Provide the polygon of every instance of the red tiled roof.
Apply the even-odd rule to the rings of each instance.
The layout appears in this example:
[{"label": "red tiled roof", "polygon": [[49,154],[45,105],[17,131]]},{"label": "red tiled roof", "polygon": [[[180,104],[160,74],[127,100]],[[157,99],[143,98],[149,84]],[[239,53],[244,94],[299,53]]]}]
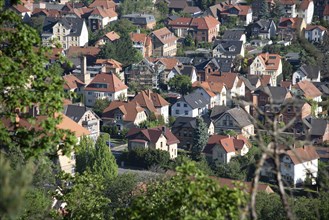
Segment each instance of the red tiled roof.
[{"label": "red tiled roof", "polygon": [[304,94],[305,97],[308,98],[312,99],[322,95],[321,91],[311,82],[306,80],[305,80],[298,82],[295,86],[295,87],[301,89]]},{"label": "red tiled roof", "polygon": [[24,6],[19,4],[11,6],[19,12],[22,13],[26,12],[30,12],[30,10]]},{"label": "red tiled roof", "polygon": [[86,47],[72,46],[68,48],[67,55],[69,57],[77,57],[83,55],[87,56],[85,55],[97,56],[101,49],[96,47]]},{"label": "red tiled roof", "polygon": [[63,76],[64,82],[64,89],[69,90],[75,89],[79,87],[80,86],[86,85],[84,83],[75,76],[71,74]]},{"label": "red tiled roof", "polygon": [[303,146],[305,147],[295,148],[288,150],[286,154],[287,154],[295,165],[298,164],[313,160],[320,158],[313,146]]},{"label": "red tiled roof", "polygon": [[309,6],[310,2],[312,2],[312,0],[302,0],[302,1],[299,6],[299,9],[302,10],[307,10]]},{"label": "red tiled roof", "polygon": [[263,54],[259,54],[258,57],[265,67],[266,70],[278,70],[281,59],[281,56],[277,54],[261,53]]},{"label": "red tiled roof", "polygon": [[291,5],[296,4],[296,1],[294,0],[280,0],[280,3],[284,5]]},{"label": "red tiled roof", "polygon": [[119,62],[113,59],[97,59],[96,62],[96,64],[104,64],[108,66],[112,66],[110,67],[117,69],[122,70],[122,64]]},{"label": "red tiled roof", "polygon": [[307,25],[305,29],[305,30],[309,31],[317,28],[321,30],[322,31],[326,31],[328,30],[324,27],[320,25]]},{"label": "red tiled roof", "polygon": [[168,28],[164,27],[164,28],[159,29],[152,32],[157,39],[164,44],[170,43],[177,40],[177,38]]},{"label": "red tiled roof", "polygon": [[[99,73],[101,74],[97,74],[95,77],[85,89],[85,90],[90,91],[97,91],[112,92],[116,92],[121,91],[128,88],[115,74],[107,73]],[[105,84],[106,86],[106,88],[98,88],[93,86],[96,84]]]},{"label": "red tiled roof", "polygon": [[195,27],[200,30],[207,30],[215,28],[216,26],[220,24],[220,23],[218,20],[211,16],[205,16],[207,17],[193,18],[189,18],[181,17],[169,22],[169,26],[174,26],[191,27]]},{"label": "red tiled roof", "polygon": [[103,118],[114,118],[114,110],[118,110],[117,109],[121,111],[123,115],[123,119],[124,121],[133,122],[136,120],[137,114],[144,111],[144,109],[137,103],[133,102],[113,101],[109,104],[109,105],[103,112]]},{"label": "red tiled roof", "polygon": [[231,152],[235,152],[234,144],[233,143],[233,139],[229,138],[228,136],[218,135],[213,135],[209,137],[208,142],[206,146],[203,151],[204,153],[211,154],[212,152],[213,147],[214,147],[218,144],[223,147],[223,148],[227,153]]},{"label": "red tiled roof", "polygon": [[91,8],[98,7],[102,7],[106,9],[113,8],[117,7],[116,6],[115,2],[111,0],[95,0],[95,1],[91,3],[88,7]]},{"label": "red tiled roof", "polygon": [[160,58],[157,58],[155,62],[160,62],[165,65],[165,69],[168,70],[172,70],[175,66],[179,64],[179,60],[174,57],[169,57],[165,58],[164,57]]},{"label": "red tiled roof", "polygon": [[[279,28],[289,28],[287,27],[294,29],[298,29],[303,20],[303,18],[296,17],[294,18],[286,18],[282,17],[280,20],[278,27]],[[291,24],[290,26],[288,25]]]}]

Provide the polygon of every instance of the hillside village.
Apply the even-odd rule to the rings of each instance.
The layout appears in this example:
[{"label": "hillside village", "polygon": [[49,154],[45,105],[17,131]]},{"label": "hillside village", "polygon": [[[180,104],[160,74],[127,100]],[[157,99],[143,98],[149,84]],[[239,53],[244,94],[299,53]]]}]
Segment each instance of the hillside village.
[{"label": "hillside village", "polygon": [[[107,143],[121,168],[135,170],[149,170],[160,173],[169,170],[170,164],[182,156],[206,163],[221,184],[231,186],[234,179],[250,184],[261,150],[278,137],[279,141],[275,144],[280,150],[280,170],[285,187],[293,189],[316,189],[319,185],[319,173],[328,170],[329,150],[329,53],[329,5],[325,1],[309,0],[250,1],[239,0],[217,1],[174,0],[148,0],[130,5],[121,1],[104,0],[84,1],[43,1],[24,0],[9,8],[20,15],[23,21],[37,30],[43,45],[49,47],[46,68],[55,66],[64,83],[63,88],[67,97],[63,102],[62,121],[58,127],[72,131],[80,142],[86,135],[95,142],[104,133],[111,135]],[[274,174],[275,161],[268,156],[261,170],[260,177],[266,192],[275,190],[276,178]],[[76,166],[76,152],[72,151],[69,155],[58,153],[58,163],[62,171],[73,176],[77,173]],[[162,150],[167,162],[149,164],[146,160],[146,150]],[[27,112],[38,120],[43,118],[36,104]],[[16,123],[20,126],[31,126],[29,121],[19,117],[24,112],[17,112]],[[10,130],[12,126],[8,120],[3,123]]]}]

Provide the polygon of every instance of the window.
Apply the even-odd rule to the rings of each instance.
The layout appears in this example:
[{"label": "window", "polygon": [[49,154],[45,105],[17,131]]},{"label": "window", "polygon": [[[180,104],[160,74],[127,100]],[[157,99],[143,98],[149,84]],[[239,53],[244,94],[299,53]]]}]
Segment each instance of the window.
[{"label": "window", "polygon": [[161,150],[163,147],[163,142],[161,142],[160,144]]},{"label": "window", "polygon": [[178,109],[177,111],[176,109],[175,113],[178,114],[180,114]]},{"label": "window", "polygon": [[177,107],[180,107],[180,103],[177,103]]},{"label": "window", "polygon": [[184,107],[187,107],[187,104],[184,104]]},{"label": "window", "polygon": [[75,173],[75,167],[73,165],[71,169],[71,174],[74,175]]},{"label": "window", "polygon": [[88,95],[92,95],[92,92],[88,92]]},{"label": "window", "polygon": [[88,100],[89,103],[93,101],[89,99]]},{"label": "window", "polygon": [[187,115],[188,115],[188,111],[184,111],[184,114]]}]

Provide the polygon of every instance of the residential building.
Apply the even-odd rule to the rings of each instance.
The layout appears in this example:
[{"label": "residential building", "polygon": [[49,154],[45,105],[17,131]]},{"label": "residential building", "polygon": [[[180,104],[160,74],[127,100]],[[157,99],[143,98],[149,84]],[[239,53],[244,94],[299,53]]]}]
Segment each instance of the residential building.
[{"label": "residential building", "polygon": [[72,46],[85,46],[88,42],[88,32],[86,24],[83,18],[68,18],[64,17],[60,18],[48,18],[48,17],[44,19],[43,28],[41,36],[43,44],[47,46],[53,46],[56,42],[60,43],[65,50]]},{"label": "residential building", "polygon": [[101,71],[105,73],[113,73],[117,75],[115,76],[120,76],[120,80],[123,81],[124,81],[124,74],[122,72],[123,68],[121,63],[113,59],[97,59],[95,63],[97,65],[101,65]]},{"label": "residential building", "polygon": [[261,19],[249,25],[248,32],[249,36],[253,37],[254,38],[266,39],[270,39],[276,36],[277,28],[277,27],[273,20],[269,19]]},{"label": "residential building", "polygon": [[280,0],[281,11],[282,11],[285,17],[290,18],[295,18],[297,16],[297,12],[296,1],[294,0]]},{"label": "residential building", "polygon": [[216,105],[222,105],[226,106],[226,104],[227,94],[226,96],[227,90],[225,84],[221,82],[196,82],[192,84],[193,89],[194,87],[194,92],[198,93],[206,98],[207,100],[210,104],[207,108],[211,109]]},{"label": "residential building", "polygon": [[223,40],[242,41],[244,45],[246,42],[246,35],[244,30],[242,29],[232,29],[230,30],[226,30],[222,36],[221,37]]},{"label": "residential building", "polygon": [[135,64],[133,64],[125,69],[125,76],[127,84],[131,84],[133,82],[137,83],[139,85],[145,88],[159,88],[160,77],[165,68],[165,66],[161,64],[156,64],[149,61],[145,58],[140,62]]},{"label": "residential building", "polygon": [[272,78],[272,86],[275,86],[280,83],[283,77],[282,76],[282,65],[281,56],[277,54],[262,53],[257,56],[253,61],[249,67],[249,74],[254,75],[270,75]]},{"label": "residential building", "polygon": [[170,0],[168,5],[169,11],[169,13],[172,13],[172,11],[178,12],[184,10],[184,8],[185,8],[189,6],[187,0]]},{"label": "residential building", "polygon": [[160,78],[160,82],[162,85],[163,86],[167,85],[168,81],[169,81],[168,76],[171,71],[179,69],[179,68],[181,65],[181,64],[178,59],[177,59],[174,57],[161,57],[159,58],[150,58],[148,59],[157,65],[165,66],[164,67],[164,71],[161,73]]},{"label": "residential building", "polygon": [[112,101],[109,105],[103,112],[102,117],[103,125],[111,126],[115,126],[120,131],[121,131],[126,128],[129,128],[136,127],[141,123],[146,120],[147,120],[147,116],[144,108],[139,105],[138,103],[134,102],[116,101]]},{"label": "residential building", "polygon": [[154,113],[156,117],[157,115],[161,115],[166,123],[169,121],[169,104],[162,96],[157,93],[153,92],[150,90],[144,90],[137,94],[132,101],[137,103],[142,107],[145,109],[149,116],[152,113]]},{"label": "residential building", "polygon": [[238,22],[239,22],[246,26],[250,23],[252,22],[252,10],[251,6],[247,5],[237,4],[226,4],[228,5],[224,5],[219,11],[219,15],[220,21],[223,25],[224,24],[230,20],[230,17],[236,16],[238,18]]},{"label": "residential building", "polygon": [[303,33],[303,31],[306,27],[306,23],[304,19],[299,17],[289,18],[291,17],[282,17],[279,22],[278,27],[278,33],[279,39],[283,40],[290,41],[294,39],[297,39],[297,37],[302,35]]},{"label": "residential building", "polygon": [[286,131],[290,131],[296,133],[301,133],[305,132],[304,126],[305,120],[311,117],[312,113],[312,108],[310,104],[307,101],[299,99],[290,98],[290,99],[285,100],[282,106],[285,107],[281,110],[282,114],[282,120],[284,124],[287,124],[293,120],[294,120],[294,124]]},{"label": "residential building", "polygon": [[312,42],[321,43],[323,40],[325,34],[328,34],[326,28],[320,25],[307,25],[304,31],[305,33],[305,37],[308,41]]},{"label": "residential building", "polygon": [[143,56],[144,57],[150,57],[152,54],[152,47],[153,49],[151,37],[146,34],[138,32],[136,33],[130,33],[130,37],[133,43],[133,47],[139,51]]},{"label": "residential building", "polygon": [[209,102],[201,95],[197,93],[192,93],[185,95],[178,99],[176,103],[171,107],[171,116],[178,117],[180,116],[185,117],[196,117],[201,116],[207,113],[208,111]]},{"label": "residential building", "polygon": [[213,57],[222,58],[231,58],[233,59],[237,57],[238,56],[244,57],[245,53],[243,42],[244,41],[230,40],[215,40],[213,44],[212,51],[212,53]]},{"label": "residential building", "polygon": [[314,11],[314,4],[313,0],[302,0],[299,5],[297,13],[298,13],[298,17],[300,17],[304,19],[306,23],[307,24],[311,24],[312,22]]},{"label": "residential building", "polygon": [[168,29],[166,27],[153,31],[151,35],[153,46],[153,50],[152,54],[155,56],[175,56],[177,51],[177,39],[175,35]]},{"label": "residential building", "polygon": [[64,84],[64,91],[67,92],[71,92],[82,93],[85,86],[85,84],[75,76],[71,74],[67,75],[65,75],[63,76]]},{"label": "residential building", "polygon": [[[297,148],[292,148],[285,151],[287,152],[280,154],[280,170],[284,183],[287,185],[299,186],[303,184],[307,180],[305,179],[309,178],[314,186],[315,185],[318,172],[318,162],[319,156],[313,146],[304,146]],[[274,160],[268,159],[265,163],[261,171],[261,176],[264,176],[270,179],[275,179]]]},{"label": "residential building", "polygon": [[30,9],[21,4],[16,4],[11,7],[11,10],[15,11],[16,13],[20,15],[23,21],[26,22],[30,21],[31,16],[32,12]]},{"label": "residential building", "polygon": [[329,4],[326,4],[324,8],[323,15],[323,20],[325,21],[329,21]]},{"label": "residential building", "polygon": [[[169,81],[169,80],[177,75],[185,75],[189,77],[191,81],[192,84],[197,81],[197,75],[196,68],[192,65],[183,65],[181,68],[177,67],[175,67],[171,70],[167,76],[167,80]],[[169,86],[168,89],[170,89]]]},{"label": "residential building", "polygon": [[147,149],[157,149],[161,150],[166,151],[170,154],[170,159],[175,159],[177,156],[177,145],[179,141],[172,133],[169,128],[165,127],[166,126],[162,126],[160,127],[148,129],[144,129],[136,128],[130,129],[126,137],[128,140],[128,149],[130,150],[138,148]]},{"label": "residential building", "polygon": [[306,136],[311,143],[314,144],[322,144],[328,142],[329,142],[329,121],[325,119],[310,118],[309,122],[310,126],[309,130],[306,132]]},{"label": "residential building", "polygon": [[218,62],[217,62],[218,60],[214,58],[209,58],[211,59],[206,59],[206,60],[198,64],[196,64],[194,65],[197,71],[197,80],[202,82],[203,81],[207,81],[210,76],[213,75],[219,76],[221,72],[220,73],[221,68]]},{"label": "residential building", "polygon": [[156,23],[156,21],[154,15],[148,14],[127,14],[122,16],[121,19],[126,19],[130,21],[135,25],[138,27],[146,29],[152,29],[155,27]]},{"label": "residential building", "polygon": [[118,40],[120,39],[120,37],[116,32],[112,31],[111,31],[107,33],[100,39],[94,44],[97,46],[102,46],[106,44],[107,43],[113,43]]},{"label": "residential building", "polygon": [[192,18],[183,17],[175,19],[176,20],[169,21],[168,26],[176,35],[176,36],[184,38],[188,36],[189,35],[195,40],[199,42],[212,42],[218,35],[220,23],[214,17],[210,16],[209,16],[204,17]]},{"label": "residential building", "polygon": [[71,119],[86,129],[90,132],[89,137],[93,139],[95,143],[100,134],[100,122],[101,120],[93,110],[82,105],[76,104],[70,104],[65,106],[64,105],[64,109],[63,114],[64,114]]},{"label": "residential building", "polygon": [[95,31],[97,30],[104,29],[106,25],[107,25],[114,21],[118,20],[118,14],[113,10],[109,10],[102,7],[95,7],[91,12],[88,17],[88,21],[91,31]]},{"label": "residential building", "polygon": [[118,100],[121,95],[122,99],[127,97],[127,87],[115,74],[111,73],[99,73],[101,74],[96,75],[94,79],[86,86],[84,94],[85,105],[88,106],[94,106],[95,103],[97,99],[106,99],[110,101]]},{"label": "residential building", "polygon": [[292,76],[292,84],[294,85],[299,82],[305,80],[307,80],[313,82],[320,82],[321,77],[320,68],[317,66],[306,65],[302,65],[299,69],[294,72]]},{"label": "residential building", "polygon": [[225,164],[229,163],[232,158],[239,155],[243,156],[248,153],[250,147],[250,143],[247,140],[247,139],[240,135],[240,138],[239,136],[235,138],[236,137],[225,136],[216,134],[209,137],[207,144],[204,149],[203,152],[206,156],[208,160],[213,161],[218,161],[223,164]]},{"label": "residential building", "polygon": [[254,135],[254,125],[251,119],[251,117],[245,110],[240,107],[237,107],[230,109],[221,114],[220,113],[217,119],[213,118],[215,129],[215,133],[218,134],[222,134],[226,130],[232,130],[242,134],[246,137],[250,138],[249,137]]},{"label": "residential building", "polygon": [[[192,146],[193,142],[193,137],[197,128],[196,118],[190,117],[177,117],[173,125],[172,126],[172,133],[178,138],[180,142],[178,145],[179,148],[187,150],[190,150]],[[206,123],[208,130],[208,134],[213,136],[214,132],[214,125],[213,123],[207,115],[203,115],[202,117],[203,121]]]}]

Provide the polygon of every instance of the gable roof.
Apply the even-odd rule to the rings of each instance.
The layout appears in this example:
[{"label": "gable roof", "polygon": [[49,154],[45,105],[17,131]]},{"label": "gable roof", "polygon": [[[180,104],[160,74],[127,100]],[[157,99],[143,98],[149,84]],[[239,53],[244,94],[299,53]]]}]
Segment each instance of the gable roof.
[{"label": "gable roof", "polygon": [[17,12],[22,13],[26,12],[30,12],[30,10],[23,5],[19,4],[14,5],[12,6]]},{"label": "gable roof", "polygon": [[67,75],[65,75],[63,76],[64,82],[64,89],[69,90],[75,89],[81,87],[85,85],[84,83],[75,76],[71,74]]},{"label": "gable roof", "polygon": [[53,32],[53,27],[58,23],[62,24],[66,29],[70,30],[70,33],[67,35],[65,36],[80,36],[81,34],[84,23],[84,19],[80,18],[66,17],[62,17],[58,18],[54,17],[46,17],[43,24],[43,33],[48,33],[52,34]]},{"label": "gable roof", "polygon": [[203,150],[204,153],[210,154],[212,153],[212,149],[217,145],[221,146],[226,152],[226,153],[235,152],[234,144],[233,142],[233,138],[227,137],[229,136],[217,135],[213,135],[209,137],[207,144]]},{"label": "gable roof", "polygon": [[308,78],[312,80],[313,79],[317,79],[319,76],[320,72],[320,68],[317,66],[306,65],[302,65],[299,69],[299,71],[300,71]]},{"label": "gable roof", "polygon": [[114,41],[120,39],[120,37],[116,32],[112,31],[108,32],[107,35],[106,33],[104,37],[108,38],[109,40],[113,42]]},{"label": "gable roof", "polygon": [[168,6],[169,9],[184,9],[187,5],[188,7],[187,1],[185,0],[171,0]]},{"label": "gable roof", "polygon": [[246,126],[251,125],[253,124],[250,119],[251,116],[244,110],[243,109],[239,107],[236,107],[228,110],[220,116],[217,120],[218,120],[223,117],[227,114],[229,114],[237,123],[240,128],[242,128]]},{"label": "gable roof", "polygon": [[[84,114],[88,111],[92,111],[91,109],[86,107],[87,106],[82,106],[74,104],[70,104],[65,106],[64,107],[63,113],[68,117],[77,123],[80,121]],[[93,114],[97,117],[98,117],[95,113]]]},{"label": "gable roof", "polygon": [[164,27],[164,28],[159,29],[152,32],[152,33],[162,44],[166,44],[177,40],[177,38],[168,28]]},{"label": "gable roof", "polygon": [[299,9],[302,10],[307,10],[309,8],[309,4],[313,1],[311,0],[302,0],[302,1],[299,6]]},{"label": "gable roof", "polygon": [[216,119],[228,110],[230,109],[229,107],[220,105],[215,105],[212,110],[211,113],[210,118],[212,119]]},{"label": "gable roof", "polygon": [[281,17],[278,25],[278,28],[286,28],[299,29],[303,21],[303,18],[298,17],[292,18],[288,18],[282,17],[282,19]]},{"label": "gable roof", "polygon": [[295,165],[317,159],[319,158],[319,155],[317,153],[314,146],[304,146],[299,148],[294,148],[286,152],[286,156],[287,154]]},{"label": "gable roof", "polygon": [[115,110],[119,110],[122,112],[123,116],[123,121],[132,122],[134,122],[136,118],[138,113],[143,112],[144,112],[144,110],[138,103],[134,102],[113,101],[112,101],[107,108],[103,111],[102,118],[114,118],[114,112]]},{"label": "gable roof", "polygon": [[323,136],[325,133],[327,127],[329,123],[326,119],[320,119],[312,118],[311,121],[311,126],[310,135],[319,136]]},{"label": "gable roof", "polygon": [[107,9],[111,8],[115,8],[116,5],[114,1],[110,0],[96,0],[94,1],[87,7],[91,8],[98,7],[102,7]]},{"label": "gable roof", "polygon": [[67,57],[71,58],[76,57],[83,56],[81,55],[87,56],[91,56],[96,57],[100,51],[101,49],[97,47],[84,47],[74,46],[70,46],[68,50],[66,52]]},{"label": "gable roof", "polygon": [[145,25],[156,21],[154,15],[148,14],[126,14],[128,15],[124,15],[120,18],[125,19],[129,19],[132,23],[141,25]]},{"label": "gable roof", "polygon": [[192,93],[185,95],[181,97],[178,101],[186,102],[192,109],[201,108],[205,107],[209,104],[205,98],[201,95],[197,93]]},{"label": "gable roof", "polygon": [[[112,92],[117,92],[128,88],[115,74],[109,73],[99,73],[101,74],[97,74],[87,87],[84,89],[87,91],[97,91]],[[102,84],[101,88],[97,85]]]},{"label": "gable roof", "polygon": [[295,86],[295,88],[300,89],[303,93],[303,94],[306,98],[310,98],[312,99],[322,95],[321,91],[311,82],[306,80],[305,80],[298,82]]},{"label": "gable roof", "polygon": [[132,101],[133,102],[137,102],[141,107],[146,108],[151,112],[157,114],[157,108],[169,105],[169,103],[165,100],[157,93],[153,93],[152,91],[148,90],[144,90],[137,94]]},{"label": "gable roof", "polygon": [[145,47],[146,46],[150,45],[150,38],[147,34],[141,33],[131,33],[129,34],[132,41],[136,43],[143,43]]},{"label": "gable roof", "polygon": [[164,65],[166,70],[170,70],[174,68],[175,66],[179,64],[179,60],[174,57],[163,57],[155,59],[155,62],[160,62]]},{"label": "gable roof", "polygon": [[242,35],[246,34],[244,32],[244,30],[226,30],[222,36],[222,39],[227,40],[241,40],[239,39],[243,36]]},{"label": "gable roof", "polygon": [[307,25],[305,29],[307,31],[311,31],[315,29],[318,29],[322,31],[326,31],[328,30],[324,27],[320,25]]},{"label": "gable roof", "polygon": [[329,16],[329,4],[326,4],[323,12],[323,16]]},{"label": "gable roof", "polygon": [[116,69],[122,70],[122,64],[119,62],[113,59],[97,59],[95,63],[98,64],[103,64],[107,66],[109,66]]},{"label": "gable roof", "polygon": [[281,56],[277,54],[262,53],[257,56],[264,66],[266,70],[278,70],[279,66],[279,65],[281,62]]},{"label": "gable roof", "polygon": [[243,41],[237,40],[215,40],[213,44],[213,48],[212,49],[222,53],[226,55],[236,55],[240,54],[243,47]]},{"label": "gable roof", "polygon": [[273,21],[274,20],[268,19],[261,19],[259,20],[254,23],[253,22],[253,26],[257,26],[255,25],[259,26],[260,30],[259,29],[260,33],[268,33],[270,29],[270,26]]},{"label": "gable roof", "polygon": [[283,87],[269,86],[263,86],[265,87],[261,87],[254,93],[259,93],[259,91],[260,91],[268,95],[273,104],[281,104],[285,101],[288,94],[290,94],[290,92],[287,88]]}]

